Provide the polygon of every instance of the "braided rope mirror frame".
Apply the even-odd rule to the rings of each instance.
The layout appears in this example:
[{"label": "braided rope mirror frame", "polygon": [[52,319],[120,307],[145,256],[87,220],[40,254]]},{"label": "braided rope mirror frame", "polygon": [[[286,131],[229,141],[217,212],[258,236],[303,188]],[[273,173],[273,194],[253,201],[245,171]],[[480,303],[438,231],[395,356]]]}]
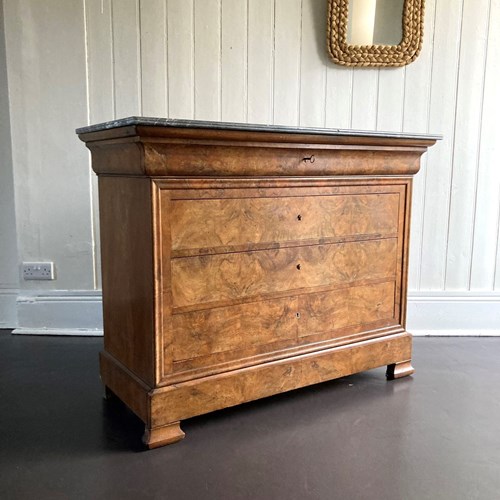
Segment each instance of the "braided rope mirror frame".
[{"label": "braided rope mirror frame", "polygon": [[327,46],[330,57],[335,63],[346,66],[373,67],[397,67],[407,65],[416,59],[420,52],[423,40],[424,16],[424,0],[405,0],[403,11],[403,37],[400,45],[348,45],[347,40],[347,29],[349,0],[328,0],[327,34]]}]

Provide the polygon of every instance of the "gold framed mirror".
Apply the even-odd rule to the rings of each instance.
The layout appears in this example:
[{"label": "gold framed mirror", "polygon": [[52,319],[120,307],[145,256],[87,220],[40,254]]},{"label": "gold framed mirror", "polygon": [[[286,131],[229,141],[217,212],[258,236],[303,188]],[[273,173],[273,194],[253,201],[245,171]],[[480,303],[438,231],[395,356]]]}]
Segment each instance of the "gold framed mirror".
[{"label": "gold framed mirror", "polygon": [[329,0],[328,5],[327,34],[327,47],[331,58],[335,63],[347,66],[373,67],[404,66],[415,60],[420,53],[423,37],[424,9],[424,0]]}]

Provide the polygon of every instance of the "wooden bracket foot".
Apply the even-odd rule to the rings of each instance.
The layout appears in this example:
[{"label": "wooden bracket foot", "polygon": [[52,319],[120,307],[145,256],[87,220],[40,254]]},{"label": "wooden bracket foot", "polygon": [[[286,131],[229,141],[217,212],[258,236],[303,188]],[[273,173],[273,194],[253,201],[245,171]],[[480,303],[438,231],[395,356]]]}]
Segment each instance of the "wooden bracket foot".
[{"label": "wooden bracket foot", "polygon": [[176,422],[168,425],[150,429],[146,427],[142,442],[150,449],[155,448],[174,443],[181,440],[185,437],[185,433],[180,429],[180,422]]},{"label": "wooden bracket foot", "polygon": [[386,376],[388,380],[391,380],[408,376],[414,373],[414,369],[411,364],[411,360],[406,361],[389,365],[387,367]]}]

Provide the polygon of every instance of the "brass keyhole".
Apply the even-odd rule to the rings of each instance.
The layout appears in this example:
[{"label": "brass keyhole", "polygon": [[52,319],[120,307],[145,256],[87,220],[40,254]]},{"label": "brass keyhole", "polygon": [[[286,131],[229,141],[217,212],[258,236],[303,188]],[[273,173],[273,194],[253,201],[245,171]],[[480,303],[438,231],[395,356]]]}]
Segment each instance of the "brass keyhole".
[{"label": "brass keyhole", "polygon": [[300,312],[297,312],[296,314],[296,318],[300,318],[301,316]]},{"label": "brass keyhole", "polygon": [[297,220],[300,221],[302,220],[302,216],[300,215],[301,214],[297,215]]},{"label": "brass keyhole", "polygon": [[315,156],[313,155],[309,156],[311,157],[307,157],[303,158],[303,161],[306,162],[314,163],[315,161]]},{"label": "brass keyhole", "polygon": [[301,264],[297,264],[296,268],[298,269],[296,270],[301,270]]}]

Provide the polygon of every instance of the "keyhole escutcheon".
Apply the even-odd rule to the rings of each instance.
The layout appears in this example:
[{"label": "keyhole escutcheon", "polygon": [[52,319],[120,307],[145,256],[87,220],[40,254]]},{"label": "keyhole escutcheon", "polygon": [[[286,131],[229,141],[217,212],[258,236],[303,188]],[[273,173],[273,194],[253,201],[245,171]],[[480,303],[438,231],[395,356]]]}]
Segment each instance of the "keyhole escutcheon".
[{"label": "keyhole escutcheon", "polygon": [[309,157],[304,157],[303,160],[304,162],[308,162],[313,163],[315,162],[315,157],[316,156],[312,155]]},{"label": "keyhole escutcheon", "polygon": [[297,216],[297,220],[300,221],[302,220],[302,215],[300,214],[298,215]]}]

